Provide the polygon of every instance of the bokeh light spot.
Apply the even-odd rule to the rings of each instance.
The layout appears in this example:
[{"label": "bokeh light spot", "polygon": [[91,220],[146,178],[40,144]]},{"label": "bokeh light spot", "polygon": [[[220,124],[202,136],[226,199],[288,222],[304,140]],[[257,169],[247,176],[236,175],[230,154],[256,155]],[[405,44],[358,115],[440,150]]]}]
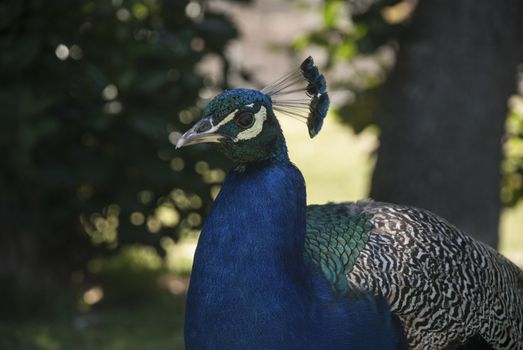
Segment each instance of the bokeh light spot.
[{"label": "bokeh light spot", "polygon": [[205,43],[203,39],[198,37],[196,37],[191,40],[191,48],[196,52],[200,52],[204,49],[205,45]]},{"label": "bokeh light spot", "polygon": [[222,183],[225,178],[225,173],[222,169],[216,168],[218,169],[207,170],[202,173],[204,182],[209,184],[216,183]]},{"label": "bokeh light spot", "polygon": [[94,213],[89,216],[83,215],[80,216],[80,221],[84,228],[86,233],[90,236],[91,240],[94,244],[101,244],[103,243],[112,244],[116,243],[117,239],[119,222],[118,216],[120,212],[119,207],[117,208],[111,206],[104,208],[104,216],[99,213]]},{"label": "bokeh light spot", "polygon": [[179,222],[180,217],[178,212],[172,205],[168,204],[164,204],[157,208],[155,213],[157,218],[163,226],[170,227],[175,227]]},{"label": "bokeh light spot", "polygon": [[108,101],[113,100],[118,96],[118,91],[117,87],[113,84],[109,84],[103,89],[102,93],[102,97],[106,100]]},{"label": "bokeh light spot", "polygon": [[126,9],[125,8],[121,8],[117,10],[116,15],[117,19],[123,22],[125,22],[129,20],[131,16],[130,12]]},{"label": "bokeh light spot", "polygon": [[77,45],[72,45],[69,51],[70,57],[74,59],[75,60],[80,60],[83,56],[83,50]]},{"label": "bokeh light spot", "polygon": [[182,158],[178,157],[176,157],[172,159],[170,163],[171,168],[175,171],[181,171],[183,170],[185,166],[185,162]]},{"label": "bokeh light spot", "polygon": [[157,218],[153,216],[149,216],[147,220],[147,228],[149,232],[154,233],[155,233],[159,232],[162,226],[160,222]]},{"label": "bokeh light spot", "polygon": [[194,1],[192,1],[188,3],[185,9],[186,15],[190,18],[194,19],[200,16],[201,12],[201,8],[200,4]]},{"label": "bokeh light spot", "polygon": [[67,59],[69,56],[69,50],[67,46],[63,44],[59,44],[56,48],[55,50],[55,54],[58,59],[62,60],[62,61]]},{"label": "bokeh light spot", "polygon": [[104,294],[103,290],[100,286],[96,286],[87,290],[83,295],[83,300],[86,304],[91,305],[93,305],[99,302],[103,299]]},{"label": "bokeh light spot", "polygon": [[197,213],[190,213],[187,218],[188,223],[193,227],[199,226],[200,225],[202,221],[201,216]]},{"label": "bokeh light spot", "polygon": [[190,205],[193,209],[197,209],[201,208],[201,207],[203,203],[201,198],[197,195],[194,195],[190,197]]},{"label": "bokeh light spot", "polygon": [[106,103],[103,108],[104,112],[107,114],[117,114],[121,112],[123,107],[121,103],[118,101],[113,101]]},{"label": "bokeh light spot", "polygon": [[179,120],[184,124],[189,124],[193,122],[193,117],[190,111],[188,110],[182,110],[179,114]]},{"label": "bokeh light spot", "polygon": [[203,174],[209,170],[209,166],[207,162],[203,161],[198,161],[195,165],[195,170],[199,175]]},{"label": "bokeh light spot", "polygon": [[173,200],[177,207],[183,210],[190,209],[190,201],[184,191],[180,189],[175,189],[171,192],[170,196],[172,200]]},{"label": "bokeh light spot", "polygon": [[150,204],[154,196],[153,192],[148,190],[143,190],[138,193],[138,198],[141,203],[145,205]]},{"label": "bokeh light spot", "polygon": [[120,214],[121,210],[120,206],[117,204],[112,204],[108,206],[106,210],[107,210],[107,215],[110,216],[117,216]]},{"label": "bokeh light spot", "polygon": [[146,19],[149,13],[149,11],[147,7],[144,4],[140,3],[135,3],[132,8],[133,15],[139,20],[143,20]]},{"label": "bokeh light spot", "polygon": [[130,214],[130,221],[133,225],[137,226],[141,225],[145,222],[145,218],[143,214],[140,212],[134,212]]}]

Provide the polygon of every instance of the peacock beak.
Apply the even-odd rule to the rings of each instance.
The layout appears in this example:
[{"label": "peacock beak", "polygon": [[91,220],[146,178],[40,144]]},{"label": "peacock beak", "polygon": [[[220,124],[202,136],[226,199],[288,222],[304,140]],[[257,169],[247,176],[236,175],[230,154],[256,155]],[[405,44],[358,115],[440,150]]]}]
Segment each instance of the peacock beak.
[{"label": "peacock beak", "polygon": [[190,129],[180,137],[176,144],[176,149],[186,146],[202,143],[215,143],[220,141],[224,137],[216,132],[218,127],[213,126],[209,118],[203,118],[199,121]]}]

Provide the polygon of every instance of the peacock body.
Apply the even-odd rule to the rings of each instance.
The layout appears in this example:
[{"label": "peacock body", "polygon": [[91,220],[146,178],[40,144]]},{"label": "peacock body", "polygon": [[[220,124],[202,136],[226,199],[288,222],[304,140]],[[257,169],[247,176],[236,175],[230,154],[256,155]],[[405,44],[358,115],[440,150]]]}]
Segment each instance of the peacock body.
[{"label": "peacock body", "polygon": [[421,209],[371,201],[309,206],[307,212],[307,231],[305,249],[306,256],[318,266],[326,277],[340,293],[363,290],[386,299],[393,313],[398,316],[404,328],[411,349],[445,349],[460,345],[479,336],[494,349],[523,349],[523,272],[516,266],[493,249],[471,238],[438,216]]},{"label": "peacock body", "polygon": [[[263,90],[239,89],[227,91],[212,100],[203,113],[203,118],[181,137],[176,147],[212,141],[237,164],[229,173],[205,223],[197,246],[187,301],[185,335],[187,349],[456,349],[478,343],[493,349],[523,349],[523,272],[495,251],[469,237],[436,215],[420,209],[370,201],[306,206],[305,186],[301,173],[288,159],[286,144],[274,112],[305,120],[312,138],[319,132],[329,104],[325,80],[309,57],[301,67]],[[296,98],[293,94],[304,91],[307,97]]]},{"label": "peacock body", "polygon": [[305,234],[305,188],[299,171],[287,161],[270,165],[252,166],[240,171],[233,171],[228,175],[203,228],[195,256],[188,295],[185,325],[185,342],[188,349],[404,349],[404,336],[396,317],[391,314],[385,299],[372,297],[367,292],[349,299],[336,293],[315,267],[308,264],[303,254]]}]

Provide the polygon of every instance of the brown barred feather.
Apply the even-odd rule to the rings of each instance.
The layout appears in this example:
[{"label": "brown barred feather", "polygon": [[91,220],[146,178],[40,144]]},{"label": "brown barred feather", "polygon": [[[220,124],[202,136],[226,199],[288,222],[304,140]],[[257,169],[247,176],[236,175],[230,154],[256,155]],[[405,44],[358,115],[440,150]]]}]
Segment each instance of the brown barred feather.
[{"label": "brown barred feather", "polygon": [[410,347],[416,350],[452,348],[474,338],[481,337],[493,348],[499,350],[523,350],[523,272],[506,258],[488,246],[471,238],[443,219],[427,211],[415,208],[369,201],[334,205],[345,208],[346,216],[369,215],[372,226],[366,242],[352,266],[344,266],[349,288],[363,290],[387,298],[392,311],[402,321]]}]

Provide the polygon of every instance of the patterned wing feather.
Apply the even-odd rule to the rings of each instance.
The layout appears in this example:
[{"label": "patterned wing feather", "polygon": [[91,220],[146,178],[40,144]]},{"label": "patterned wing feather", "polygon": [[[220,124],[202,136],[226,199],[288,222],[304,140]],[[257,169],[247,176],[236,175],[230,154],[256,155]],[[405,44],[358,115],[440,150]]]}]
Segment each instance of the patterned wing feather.
[{"label": "patterned wing feather", "polygon": [[[315,263],[338,291],[364,290],[387,299],[392,311],[398,316],[404,327],[410,347],[414,349],[442,349],[457,346],[474,337],[479,336],[496,349],[523,349],[523,272],[508,260],[491,248],[469,237],[444,220],[425,210],[369,201],[363,202],[309,206],[307,216],[306,257]],[[346,284],[342,283],[342,274],[346,279]]]},{"label": "patterned wing feather", "polygon": [[369,214],[363,213],[348,215],[345,207],[333,204],[329,204],[321,206],[309,206],[307,213],[307,230],[305,255],[319,267],[338,292],[345,293],[349,290],[346,276],[352,269],[369,238],[372,227]]}]

